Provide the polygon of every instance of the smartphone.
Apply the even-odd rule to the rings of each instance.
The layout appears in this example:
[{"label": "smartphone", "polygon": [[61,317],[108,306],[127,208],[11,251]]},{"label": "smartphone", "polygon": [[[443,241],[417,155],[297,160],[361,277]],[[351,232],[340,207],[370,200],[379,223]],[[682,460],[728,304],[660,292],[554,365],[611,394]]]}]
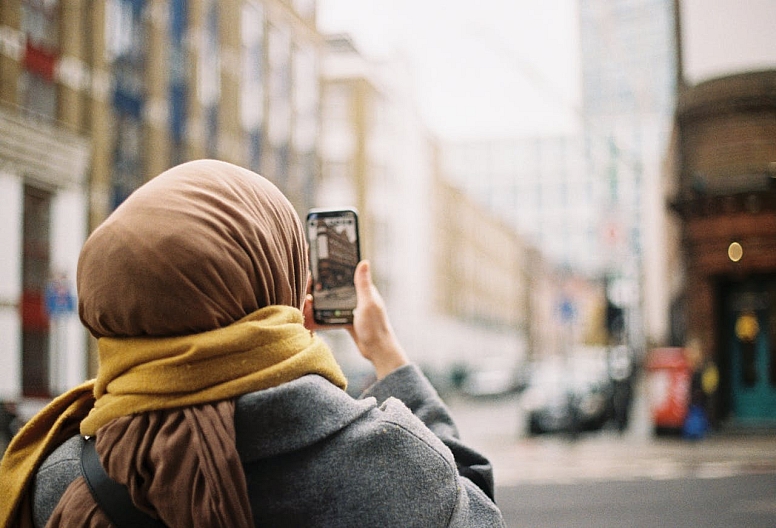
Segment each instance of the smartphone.
[{"label": "smartphone", "polygon": [[358,215],[354,208],[343,208],[339,209],[310,209],[306,219],[312,280],[313,312],[316,323],[333,325],[344,324],[351,324],[356,303],[356,292],[354,282],[354,275],[356,266],[360,260],[360,247]]}]

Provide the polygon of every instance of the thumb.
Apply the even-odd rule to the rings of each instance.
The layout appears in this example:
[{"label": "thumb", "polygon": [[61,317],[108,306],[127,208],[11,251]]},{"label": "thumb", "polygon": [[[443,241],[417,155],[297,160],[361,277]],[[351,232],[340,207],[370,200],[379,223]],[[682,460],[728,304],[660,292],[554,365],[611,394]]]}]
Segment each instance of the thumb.
[{"label": "thumb", "polygon": [[371,269],[369,261],[365,260],[361,260],[357,266],[354,275],[354,282],[356,289],[358,299],[366,300],[372,297],[372,288]]}]

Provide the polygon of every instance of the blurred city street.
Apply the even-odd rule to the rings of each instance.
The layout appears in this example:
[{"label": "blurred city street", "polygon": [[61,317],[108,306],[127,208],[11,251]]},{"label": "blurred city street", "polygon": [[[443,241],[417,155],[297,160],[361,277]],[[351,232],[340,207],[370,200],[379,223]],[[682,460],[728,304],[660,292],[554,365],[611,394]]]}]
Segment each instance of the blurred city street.
[{"label": "blurred city street", "polygon": [[706,528],[751,527],[771,528],[776,525],[776,435],[771,431],[716,431],[700,441],[654,435],[644,392],[641,387],[637,392],[629,428],[621,435],[611,426],[600,431],[580,434],[574,439],[564,434],[528,436],[525,432],[524,416],[516,394],[490,399],[455,396],[447,399],[464,440],[487,456],[494,465],[497,501],[509,528],[529,527],[534,528],[637,528],[702,526]]},{"label": "blurred city street", "polygon": [[526,435],[523,414],[519,405],[519,394],[496,398],[476,399],[459,396],[448,398],[448,403],[464,440],[484,453],[493,462],[497,488],[522,484],[551,484],[596,481],[668,480],[683,478],[716,478],[755,473],[776,474],[776,435],[771,432],[743,432],[729,431],[715,432],[700,440],[685,440],[679,437],[658,437],[653,434],[643,384],[639,384],[628,429],[621,435],[612,426],[597,432],[581,433],[575,440],[564,434],[530,437]]}]

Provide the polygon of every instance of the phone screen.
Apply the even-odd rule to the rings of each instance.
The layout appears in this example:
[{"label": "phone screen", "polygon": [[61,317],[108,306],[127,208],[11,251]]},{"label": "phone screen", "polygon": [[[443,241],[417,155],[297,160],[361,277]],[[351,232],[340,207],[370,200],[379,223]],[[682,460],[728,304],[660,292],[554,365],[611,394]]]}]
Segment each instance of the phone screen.
[{"label": "phone screen", "polygon": [[352,209],[327,210],[313,209],[308,213],[307,224],[312,280],[313,309],[316,322],[320,324],[352,324],[353,311],[356,305],[356,293],[353,279],[356,266],[360,259],[358,219],[356,211]]}]

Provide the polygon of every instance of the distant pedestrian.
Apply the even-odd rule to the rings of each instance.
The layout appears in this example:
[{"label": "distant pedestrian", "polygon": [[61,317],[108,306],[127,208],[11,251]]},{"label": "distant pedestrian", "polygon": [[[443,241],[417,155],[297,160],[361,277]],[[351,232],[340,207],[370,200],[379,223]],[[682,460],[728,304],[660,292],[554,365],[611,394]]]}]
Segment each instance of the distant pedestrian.
[{"label": "distant pedestrian", "polygon": [[630,411],[633,390],[632,386],[634,373],[633,355],[628,345],[618,345],[609,348],[608,355],[609,376],[611,387],[612,411],[614,421],[618,432],[624,433],[629,423]]},{"label": "distant pedestrian", "polygon": [[711,395],[716,388],[716,383],[711,386],[709,377],[716,371],[716,366],[705,359],[700,339],[691,338],[685,348],[685,357],[691,373],[687,414],[683,425],[682,432],[685,438],[697,440],[705,437],[710,429],[708,414],[709,402]]}]

